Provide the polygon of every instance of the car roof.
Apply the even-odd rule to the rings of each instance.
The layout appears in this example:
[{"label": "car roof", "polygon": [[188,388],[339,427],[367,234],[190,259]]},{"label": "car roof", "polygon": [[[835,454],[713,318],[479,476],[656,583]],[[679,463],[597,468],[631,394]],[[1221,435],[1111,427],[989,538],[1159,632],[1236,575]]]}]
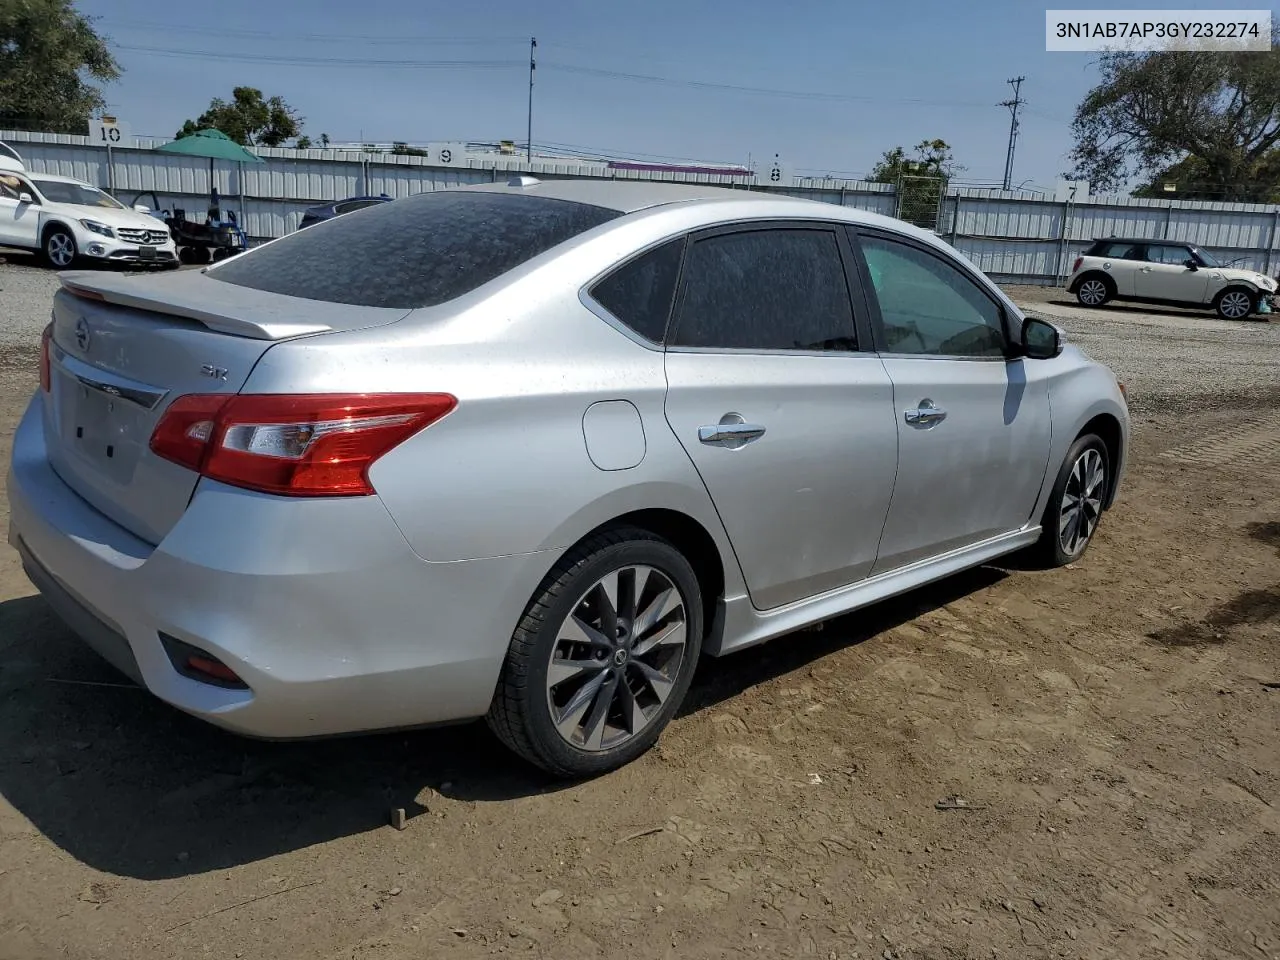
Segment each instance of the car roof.
[{"label": "car roof", "polygon": [[1104,237],[1095,239],[1092,243],[1125,243],[1142,244],[1154,246],[1164,245],[1175,246],[1193,246],[1197,245],[1189,241],[1161,239],[1133,237]]},{"label": "car roof", "polygon": [[98,189],[90,184],[76,178],[52,174],[48,174],[31,171],[26,171],[27,176],[34,180],[77,184],[77,185],[90,187],[93,189]]},{"label": "car roof", "polygon": [[761,217],[829,219],[833,217],[852,224],[883,228],[907,235],[921,237],[934,244],[943,244],[942,238],[935,232],[919,228],[904,221],[861,209],[758,190],[736,189],[706,185],[648,181],[594,180],[541,180],[525,177],[506,182],[466,186],[459,189],[466,191],[506,193],[582,203],[615,210],[624,215],[677,203],[684,205],[734,203],[759,204]]}]

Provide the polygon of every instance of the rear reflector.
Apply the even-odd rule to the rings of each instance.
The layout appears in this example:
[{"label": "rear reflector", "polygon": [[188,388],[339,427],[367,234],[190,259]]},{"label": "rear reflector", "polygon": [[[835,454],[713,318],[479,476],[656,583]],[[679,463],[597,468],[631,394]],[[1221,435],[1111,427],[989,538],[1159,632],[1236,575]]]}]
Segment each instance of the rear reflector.
[{"label": "rear reflector", "polygon": [[45,392],[49,392],[51,388],[51,373],[50,344],[54,324],[50,323],[42,330],[39,363],[40,387]]},{"label": "rear reflector", "polygon": [[357,496],[374,494],[367,472],[374,462],[403,441],[451,412],[458,402],[449,394],[355,394],[347,395],[188,395],[177,398],[168,408],[152,435],[150,447],[157,455],[221,482],[264,492],[293,496]]},{"label": "rear reflector", "polygon": [[173,667],[181,674],[191,679],[212,685],[230,689],[249,689],[244,680],[222,661],[201,649],[164,633],[160,633],[159,637]]},{"label": "rear reflector", "polygon": [[1074,273],[1079,270],[1083,262],[1083,256],[1076,258],[1071,272]]}]

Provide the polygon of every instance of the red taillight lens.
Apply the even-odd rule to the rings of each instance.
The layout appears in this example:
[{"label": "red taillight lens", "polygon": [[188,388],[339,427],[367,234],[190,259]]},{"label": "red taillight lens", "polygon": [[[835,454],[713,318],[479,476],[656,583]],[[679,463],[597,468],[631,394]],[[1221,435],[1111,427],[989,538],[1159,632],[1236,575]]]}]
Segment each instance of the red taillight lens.
[{"label": "red taillight lens", "polygon": [[53,326],[51,322],[42,330],[41,339],[39,365],[40,384],[42,391],[47,392],[51,391],[51,370],[50,347]]},{"label": "red taillight lens", "polygon": [[1072,273],[1073,273],[1079,270],[1083,262],[1083,256],[1076,258],[1072,269]]},{"label": "red taillight lens", "polygon": [[452,411],[458,401],[448,394],[361,394],[353,395],[189,395],[178,398],[170,406],[153,433],[150,447],[156,454],[219,481],[264,492],[295,496],[350,496],[374,494],[367,471],[374,462],[409,437]]}]

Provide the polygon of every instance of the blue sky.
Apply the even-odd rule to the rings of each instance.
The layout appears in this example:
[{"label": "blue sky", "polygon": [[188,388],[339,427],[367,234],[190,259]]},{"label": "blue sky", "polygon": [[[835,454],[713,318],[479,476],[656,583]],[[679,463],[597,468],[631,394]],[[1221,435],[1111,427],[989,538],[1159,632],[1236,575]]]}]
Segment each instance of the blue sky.
[{"label": "blue sky", "polygon": [[[781,153],[799,173],[866,173],[885,149],[939,137],[951,143],[969,181],[999,181],[1003,174],[1009,115],[997,103],[1012,94],[1005,80],[1023,74],[1025,100],[1014,180],[1050,185],[1066,166],[1073,108],[1097,78],[1092,55],[1044,51],[1044,5],[1015,0],[970,4],[916,0],[910,3],[737,0],[736,4],[675,0],[622,3],[605,0],[490,0],[484,4],[427,0],[226,0],[159,4],[151,0],[79,0],[111,42],[126,73],[105,91],[111,108],[139,134],[166,136],[239,84],[284,96],[305,118],[305,132],[341,140],[409,141],[526,139],[528,36],[538,37],[533,141],[629,155],[741,162]],[[841,96],[848,100],[790,97],[604,76],[584,70]],[[490,66],[403,66],[277,62],[281,60],[484,61]],[[1227,0],[1168,7],[1239,9],[1239,0]],[[179,51],[201,51],[208,60],[181,56]]]}]

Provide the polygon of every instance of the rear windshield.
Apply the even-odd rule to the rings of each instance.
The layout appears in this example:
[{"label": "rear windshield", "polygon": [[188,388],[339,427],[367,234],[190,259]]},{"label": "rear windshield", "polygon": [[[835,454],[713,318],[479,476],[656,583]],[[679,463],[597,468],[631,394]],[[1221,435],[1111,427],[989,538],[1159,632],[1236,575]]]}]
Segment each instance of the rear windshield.
[{"label": "rear windshield", "polygon": [[206,275],[224,282],[294,297],[355,305],[407,309],[437,305],[461,296],[555,246],[620,215],[618,211],[590,205],[533,196],[461,191],[443,191],[416,195],[367,208],[300,231],[213,268]]}]

